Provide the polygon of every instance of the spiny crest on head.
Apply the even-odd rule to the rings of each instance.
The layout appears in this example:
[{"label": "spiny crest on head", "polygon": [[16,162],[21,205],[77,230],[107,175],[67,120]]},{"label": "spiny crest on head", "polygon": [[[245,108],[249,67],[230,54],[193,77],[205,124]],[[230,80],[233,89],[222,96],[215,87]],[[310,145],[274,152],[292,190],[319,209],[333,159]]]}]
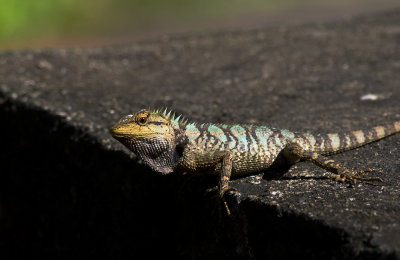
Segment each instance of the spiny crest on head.
[{"label": "spiny crest on head", "polygon": [[182,125],[187,125],[188,121],[188,120],[184,118],[180,113],[180,115],[176,115],[176,113],[171,111],[166,108],[161,108],[153,110],[153,113],[159,114],[166,118],[168,120],[170,120],[172,125],[178,127],[179,127],[179,123],[184,124]]}]

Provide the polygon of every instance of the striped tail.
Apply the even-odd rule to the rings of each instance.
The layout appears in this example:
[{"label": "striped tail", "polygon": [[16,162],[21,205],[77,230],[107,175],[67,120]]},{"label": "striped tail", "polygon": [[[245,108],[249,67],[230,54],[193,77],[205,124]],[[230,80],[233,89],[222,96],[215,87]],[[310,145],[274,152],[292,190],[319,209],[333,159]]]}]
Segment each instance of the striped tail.
[{"label": "striped tail", "polygon": [[317,134],[318,135],[303,134],[302,138],[311,146],[310,148],[314,151],[326,155],[334,154],[357,148],[364,145],[374,142],[389,136],[400,132],[400,121],[398,121],[393,123],[381,126],[376,126],[370,129],[366,130],[360,130],[343,133]]}]

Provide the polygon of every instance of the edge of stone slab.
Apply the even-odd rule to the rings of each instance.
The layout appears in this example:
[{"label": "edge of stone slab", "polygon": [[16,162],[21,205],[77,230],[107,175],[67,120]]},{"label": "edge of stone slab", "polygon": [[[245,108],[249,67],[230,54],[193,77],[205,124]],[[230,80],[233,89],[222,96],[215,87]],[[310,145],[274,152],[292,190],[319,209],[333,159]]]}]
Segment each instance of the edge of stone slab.
[{"label": "edge of stone slab", "polygon": [[[223,231],[228,233],[222,235],[233,241],[243,256],[272,257],[279,255],[287,256],[302,255],[317,258],[322,256],[327,257],[352,257],[390,259],[399,259],[398,255],[394,252],[387,252],[373,246],[366,236],[357,241],[347,235],[345,231],[334,227],[328,227],[322,222],[311,219],[307,216],[289,211],[283,211],[252,197],[245,198],[239,198],[239,204],[236,217],[224,224]],[[63,137],[71,142],[92,144],[94,149],[99,149],[103,152],[109,152],[98,140],[83,128],[71,124],[60,116],[36,106],[11,99],[0,93],[0,109],[8,108],[10,113],[23,113],[24,110],[39,114],[45,113],[45,120],[49,120],[49,124],[55,127],[53,131],[62,129],[71,135]],[[191,201],[183,199],[182,205],[190,207]],[[187,209],[185,217],[192,217],[193,212]],[[285,230],[291,234],[289,239],[282,235]],[[162,183],[165,179],[154,177],[155,181]],[[289,252],[285,250],[287,246],[293,249]],[[123,160],[132,161],[127,155]],[[354,248],[354,244],[363,245]],[[187,225],[189,229],[194,223]],[[230,200],[238,198],[231,196]],[[219,249],[227,250],[223,246]],[[188,192],[194,187],[190,186]],[[217,229],[217,237],[220,230]],[[196,181],[193,186],[196,187]],[[243,233],[245,228],[247,232]],[[330,247],[326,247],[327,243]]]}]

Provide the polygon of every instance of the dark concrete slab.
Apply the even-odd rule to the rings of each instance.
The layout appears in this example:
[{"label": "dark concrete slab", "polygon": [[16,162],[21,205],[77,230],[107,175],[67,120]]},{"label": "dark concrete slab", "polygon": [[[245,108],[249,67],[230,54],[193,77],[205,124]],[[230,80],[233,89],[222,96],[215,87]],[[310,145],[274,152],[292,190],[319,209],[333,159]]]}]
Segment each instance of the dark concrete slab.
[{"label": "dark concrete slab", "polygon": [[238,206],[233,208],[233,217],[221,220],[214,212],[213,196],[204,191],[215,184],[215,178],[194,178],[183,175],[159,176],[137,162],[131,154],[109,136],[108,129],[123,115],[142,108],[167,106],[193,120],[204,122],[234,122],[267,124],[299,131],[328,132],[359,129],[400,119],[400,9],[342,21],[289,27],[274,27],[251,31],[223,32],[162,38],[130,45],[99,48],[33,50],[0,54],[0,81],[1,155],[3,168],[0,175],[0,246],[4,255],[16,257],[35,255],[66,258],[104,256],[117,259],[137,256],[141,254],[201,258],[290,258],[297,257],[320,258],[400,258],[400,135],[394,136],[365,147],[333,157],[351,168],[373,167],[384,180],[384,185],[361,183],[354,188],[326,180],[326,172],[308,163],[299,163],[280,179],[245,178],[231,181],[240,193]]}]

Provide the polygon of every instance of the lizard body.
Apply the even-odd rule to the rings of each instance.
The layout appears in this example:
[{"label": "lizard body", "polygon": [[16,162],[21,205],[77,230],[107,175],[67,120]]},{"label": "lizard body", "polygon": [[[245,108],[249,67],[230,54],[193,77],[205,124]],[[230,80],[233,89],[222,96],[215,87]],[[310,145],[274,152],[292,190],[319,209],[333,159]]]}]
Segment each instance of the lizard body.
[{"label": "lizard body", "polygon": [[180,116],[176,117],[166,110],[141,110],[135,114],[123,117],[110,131],[111,135],[137,155],[141,160],[155,171],[164,174],[168,174],[177,171],[183,171],[197,173],[203,172],[216,174],[220,175],[219,192],[221,198],[229,188],[228,184],[231,176],[241,176],[260,172],[270,167],[278,158],[283,159],[285,164],[291,165],[301,160],[309,161],[332,173],[331,177],[341,182],[348,181],[353,183],[357,180],[372,180],[381,181],[381,178],[363,178],[358,175],[368,170],[355,171],[347,168],[324,156],[353,149],[400,132],[400,121],[382,126],[377,126],[367,130],[360,130],[343,133],[319,134],[300,133],[287,130],[255,125],[196,123],[185,120]]}]

